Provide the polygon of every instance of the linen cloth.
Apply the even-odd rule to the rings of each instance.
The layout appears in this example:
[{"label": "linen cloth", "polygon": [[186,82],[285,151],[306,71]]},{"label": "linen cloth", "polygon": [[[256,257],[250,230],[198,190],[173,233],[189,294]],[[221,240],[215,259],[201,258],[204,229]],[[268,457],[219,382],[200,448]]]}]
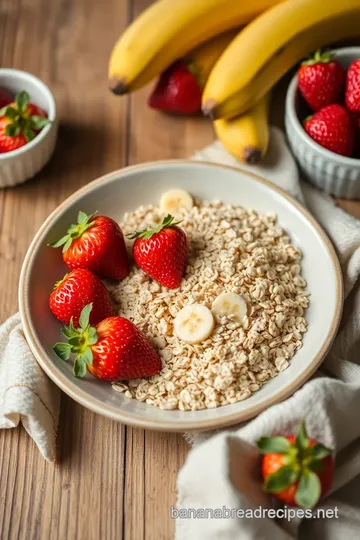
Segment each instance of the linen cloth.
[{"label": "linen cloth", "polygon": [[[283,133],[272,127],[270,150],[262,165],[247,167],[289,192],[304,204],[321,224],[335,245],[342,268],[346,300],[341,325],[333,345],[318,374],[287,400],[270,408],[248,423],[217,433],[187,433],[187,439],[194,446],[178,476],[178,498],[176,509],[223,509],[250,509],[271,507],[272,500],[262,493],[258,467],[259,455],[254,443],[261,436],[296,432],[304,416],[309,435],[335,450],[336,462],[335,481],[331,492],[318,506],[325,508],[337,508],[339,518],[282,520],[246,518],[222,519],[176,519],[176,540],[259,540],[271,538],[278,540],[296,538],[337,540],[341,538],[354,539],[360,535],[360,291],[358,278],[360,271],[360,222],[335,206],[331,198],[300,179],[296,165],[286,145]],[[211,161],[246,168],[225,151],[218,140],[195,155],[193,159]]]},{"label": "linen cloth", "polygon": [[60,402],[60,390],[46,375],[39,366],[28,345],[21,328],[20,315],[16,313],[6,321],[0,328],[0,428],[14,428],[21,422],[25,429],[35,442],[44,458],[50,461],[55,460],[56,450],[56,435],[58,423]]}]

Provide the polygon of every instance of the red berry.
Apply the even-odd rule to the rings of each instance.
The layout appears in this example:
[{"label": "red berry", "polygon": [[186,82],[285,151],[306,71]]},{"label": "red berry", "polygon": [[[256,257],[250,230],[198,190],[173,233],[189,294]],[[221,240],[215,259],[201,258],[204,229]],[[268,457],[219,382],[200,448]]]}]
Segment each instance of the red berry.
[{"label": "red berry", "polygon": [[0,119],[0,153],[3,153],[18,149],[34,139],[36,136],[49,122],[44,111],[30,102],[30,96],[25,92],[21,92],[15,97],[15,101],[2,108]]},{"label": "red berry", "polygon": [[94,325],[104,319],[113,315],[113,312],[109,295],[105,286],[97,276],[87,269],[76,269],[67,274],[60,282],[56,283],[55,287],[50,296],[49,301],[50,308],[54,315],[64,324],[69,325],[71,318],[75,327],[79,326],[79,318],[82,310],[87,304],[92,304],[92,310],[90,316],[90,323]]},{"label": "red berry", "polygon": [[335,153],[350,157],[353,154],[355,141],[355,127],[353,119],[347,110],[342,105],[333,104],[325,107],[304,121],[304,129],[312,139],[325,148]]},{"label": "red berry", "polygon": [[353,62],[350,66],[347,73],[346,81],[345,104],[348,110],[356,113],[360,113],[360,59]]},{"label": "red berry", "polygon": [[102,216],[88,215],[81,211],[78,213],[78,223],[69,227],[67,234],[58,241],[48,244],[55,248],[63,246],[63,259],[69,268],[87,268],[101,277],[115,279],[122,279],[128,275],[129,271],[129,263],[123,234],[117,223],[109,217]]},{"label": "red berry", "polygon": [[80,328],[76,329],[72,326],[63,328],[64,334],[72,343],[57,343],[53,349],[61,359],[68,360],[73,352],[77,355],[74,364],[74,374],[80,377],[85,375],[87,369],[95,376],[104,380],[113,381],[152,376],[160,372],[161,368],[161,360],[149,341],[131,321],[122,317],[113,316],[103,320],[93,328],[89,323],[89,317],[92,307],[88,305],[83,310],[80,317]]},{"label": "red berry", "polygon": [[313,58],[304,62],[298,71],[298,86],[301,93],[305,100],[313,111],[317,111],[327,105],[341,102],[343,92],[345,84],[345,79],[346,75],[344,67],[338,62],[334,60],[330,52],[322,53],[318,51]]},{"label": "red berry", "polygon": [[149,106],[162,111],[185,115],[190,114],[194,114],[201,110],[202,89],[191,69],[184,61],[180,60],[171,65],[161,76],[148,101]]},{"label": "red berry", "polygon": [[7,105],[8,105],[13,101],[13,97],[11,93],[10,93],[6,90],[2,88],[0,88],[0,109]]},{"label": "red berry", "polygon": [[174,219],[171,215],[167,215],[159,226],[151,230],[147,230],[129,235],[129,238],[135,239],[133,250],[133,255],[136,262],[144,271],[147,274],[162,285],[170,289],[178,288],[180,284],[187,262],[188,249],[187,238],[185,232],[173,223]]},{"label": "red berry", "polygon": [[43,118],[47,118],[47,113],[42,109],[36,105],[30,102],[27,108],[27,111],[30,116],[39,116]]},{"label": "red berry", "polygon": [[270,437],[263,437],[256,442],[263,455],[261,465],[261,470],[264,481],[264,491],[272,494],[287,505],[313,508],[318,502],[329,490],[333,482],[334,470],[334,463],[331,451],[315,440],[308,437],[303,423],[297,435]]},{"label": "red berry", "polygon": [[16,136],[8,136],[6,133],[6,128],[11,124],[10,120],[3,116],[4,117],[0,117],[0,153],[6,153],[17,149],[27,144],[28,141],[24,134],[21,133]]}]

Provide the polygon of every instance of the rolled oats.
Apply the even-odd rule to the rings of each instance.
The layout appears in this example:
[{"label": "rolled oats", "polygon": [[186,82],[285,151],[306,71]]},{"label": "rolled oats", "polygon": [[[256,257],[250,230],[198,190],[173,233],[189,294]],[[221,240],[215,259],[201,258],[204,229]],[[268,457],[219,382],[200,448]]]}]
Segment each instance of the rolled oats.
[{"label": "rolled oats", "polygon": [[[289,361],[302,345],[303,334],[308,329],[304,314],[309,304],[309,293],[305,290],[306,282],[301,275],[301,252],[278,225],[274,215],[264,215],[236,206],[204,201],[196,203],[192,209],[181,211],[181,227],[186,231],[189,242],[189,260],[180,288],[168,290],[152,280],[141,270],[133,266],[129,276],[115,286],[108,286],[120,314],[134,322],[150,340],[162,359],[162,371],[153,377],[113,383],[113,389],[126,395],[165,410],[177,409],[184,411],[212,408],[244,400],[289,366]],[[241,325],[227,316],[218,320],[212,335],[201,343],[194,345],[185,344],[174,333],[173,320],[184,306],[195,303],[201,303],[210,308],[216,297],[223,292],[234,292],[243,296],[247,303],[248,313]],[[163,217],[158,207],[148,206],[126,213],[121,227],[125,234],[159,223]]]}]

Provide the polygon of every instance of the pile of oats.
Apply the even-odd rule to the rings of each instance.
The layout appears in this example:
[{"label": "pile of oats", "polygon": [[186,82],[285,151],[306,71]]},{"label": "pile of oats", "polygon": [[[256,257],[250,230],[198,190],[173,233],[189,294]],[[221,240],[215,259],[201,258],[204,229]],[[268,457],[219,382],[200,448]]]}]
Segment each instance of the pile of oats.
[{"label": "pile of oats", "polygon": [[[151,341],[162,359],[162,372],[148,379],[137,379],[113,384],[113,389],[122,392],[127,396],[164,409],[197,410],[216,407],[241,401],[260,389],[265,382],[287,368],[296,351],[301,348],[303,335],[307,328],[304,312],[309,304],[309,293],[305,290],[306,282],[300,275],[301,251],[294,246],[282,228],[277,225],[276,215],[265,215],[237,206],[205,201],[197,202],[191,210],[183,210],[180,216],[181,226],[187,233],[190,248],[187,268],[179,289],[168,290],[155,282],[134,265],[129,276],[110,290],[120,315],[131,319]],[[192,303],[202,303],[209,308],[220,293],[229,291],[241,294],[248,304],[248,315],[242,324],[225,317],[217,323],[211,336],[202,343],[193,345],[182,342],[174,333],[173,324],[176,314],[185,306]],[[158,207],[148,206],[126,214],[121,226],[125,234],[157,224],[163,219]]]}]

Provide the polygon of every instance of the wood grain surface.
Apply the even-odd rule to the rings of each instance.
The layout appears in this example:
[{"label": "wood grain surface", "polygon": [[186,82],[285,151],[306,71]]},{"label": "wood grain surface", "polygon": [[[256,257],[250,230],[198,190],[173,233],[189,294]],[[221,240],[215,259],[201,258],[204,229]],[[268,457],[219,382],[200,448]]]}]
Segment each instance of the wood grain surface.
[{"label": "wood grain surface", "polygon": [[[36,178],[20,187],[0,191],[0,323],[17,310],[17,290],[19,273],[26,250],[35,232],[50,212],[72,192],[98,176],[126,165],[156,159],[183,157],[190,155],[213,139],[212,126],[204,119],[171,118],[152,111],[146,106],[147,88],[127,98],[116,98],[107,90],[107,61],[113,44],[128,22],[149,4],[151,0],[0,0],[0,64],[5,67],[14,67],[32,72],[44,80],[55,94],[61,124],[58,143],[52,160]],[[46,464],[23,428],[0,431],[0,540],[170,540],[173,536],[174,522],[170,520],[170,506],[176,501],[176,475],[189,450],[181,435],[155,433],[130,428],[94,414],[63,395],[58,440],[58,460],[56,464]],[[275,120],[281,124],[282,112],[281,107],[284,84],[275,93]],[[343,206],[360,217],[360,203],[345,202]]]}]

